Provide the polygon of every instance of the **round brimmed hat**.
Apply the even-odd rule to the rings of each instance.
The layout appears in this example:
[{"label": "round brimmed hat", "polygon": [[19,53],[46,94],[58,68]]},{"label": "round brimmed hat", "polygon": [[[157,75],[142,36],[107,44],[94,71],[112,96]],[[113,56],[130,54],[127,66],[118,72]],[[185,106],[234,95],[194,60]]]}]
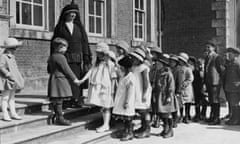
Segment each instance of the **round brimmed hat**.
[{"label": "round brimmed hat", "polygon": [[161,54],[162,53],[161,49],[157,47],[154,47],[151,49],[151,53],[155,52],[156,53]]},{"label": "round brimmed hat", "polygon": [[133,52],[130,53],[130,55],[136,58],[142,62],[145,60],[146,56],[146,54],[144,50],[140,48],[136,48]]},{"label": "round brimmed hat", "polygon": [[125,67],[125,68],[129,68],[132,67],[133,63],[133,61],[131,57],[132,56],[127,55],[125,56],[120,60],[118,62],[119,65]]},{"label": "round brimmed hat", "polygon": [[173,60],[177,62],[179,61],[178,56],[176,55],[170,55],[169,60]]},{"label": "round brimmed hat", "polygon": [[158,61],[162,62],[164,64],[169,65],[169,57],[171,57],[167,54],[161,54],[158,59]]},{"label": "round brimmed hat", "polygon": [[120,41],[116,44],[118,48],[119,47],[123,49],[127,52],[129,51],[129,46],[127,42],[122,40]]},{"label": "round brimmed hat", "polygon": [[17,48],[17,47],[22,45],[22,42],[17,40],[16,38],[10,38],[12,37],[6,39],[1,47],[6,48]]},{"label": "round brimmed hat", "polygon": [[67,14],[71,12],[79,13],[79,9],[77,4],[72,3],[70,4],[65,6],[63,9],[64,14]]},{"label": "round brimmed hat", "polygon": [[225,52],[231,52],[236,54],[240,54],[240,49],[238,48],[231,47],[227,48],[227,51]]},{"label": "round brimmed hat", "polygon": [[178,59],[186,63],[188,63],[189,58],[188,54],[187,54],[183,52],[182,52],[180,53],[179,54]]},{"label": "round brimmed hat", "polygon": [[105,42],[99,42],[98,44],[97,42],[96,48],[97,46],[96,51],[97,52],[101,52],[107,54],[108,54],[110,50],[109,49],[108,43],[107,45]]}]

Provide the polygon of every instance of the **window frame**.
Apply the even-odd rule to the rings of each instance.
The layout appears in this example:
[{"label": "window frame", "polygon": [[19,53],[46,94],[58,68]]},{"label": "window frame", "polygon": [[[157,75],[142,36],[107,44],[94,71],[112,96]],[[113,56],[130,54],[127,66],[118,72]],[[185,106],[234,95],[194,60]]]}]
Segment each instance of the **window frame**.
[{"label": "window frame", "polygon": [[[133,40],[140,41],[144,41],[146,39],[147,27],[147,8],[146,4],[147,6],[146,0],[143,0],[143,6],[144,10],[138,9],[136,8],[135,3],[136,0],[133,0]],[[143,12],[144,14],[143,25],[142,23],[143,27],[143,32],[142,30],[143,35],[142,33],[143,37],[141,38],[139,38],[135,36],[135,30],[136,32],[135,26],[136,22],[135,24],[135,17],[136,17],[135,13],[136,9],[139,11]]]},{"label": "window frame", "polygon": [[[107,24],[106,19],[107,16],[106,11],[106,0],[92,0],[95,1],[99,1],[103,3],[101,6],[102,8],[101,13],[102,11],[102,32],[101,34],[94,32],[95,33],[90,32],[89,29],[89,18],[91,14],[89,14],[89,0],[88,0],[86,1],[85,2],[85,28],[88,35],[91,36],[103,37],[106,36],[106,22]],[[94,13],[96,12],[95,9],[96,3],[94,3]],[[96,20],[95,22],[95,30],[96,32]],[[96,19],[96,15],[91,15],[95,17],[93,18]]]},{"label": "window frame", "polygon": [[[15,10],[17,6],[17,2],[19,2],[21,6],[21,3],[24,3],[31,4],[31,8],[32,12],[31,15],[32,21],[32,25],[22,24],[20,23],[19,25],[17,22],[17,15],[15,11],[15,22],[16,28],[24,29],[39,30],[48,30],[49,26],[48,24],[49,20],[49,0],[42,0],[42,4],[38,4],[33,2],[33,0],[30,2],[19,0],[15,0]],[[35,5],[41,5],[42,7],[42,24],[44,25],[40,26],[33,25],[34,21],[34,16],[33,12],[34,8],[32,7]],[[20,15],[20,21],[21,23],[22,11],[22,6],[19,7]]]}]

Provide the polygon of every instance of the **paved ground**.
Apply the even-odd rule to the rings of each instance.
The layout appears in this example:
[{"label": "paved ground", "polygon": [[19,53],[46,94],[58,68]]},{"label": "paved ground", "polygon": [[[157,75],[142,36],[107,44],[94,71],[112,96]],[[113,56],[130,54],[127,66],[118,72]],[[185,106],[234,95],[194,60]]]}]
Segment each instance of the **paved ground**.
[{"label": "paved ground", "polygon": [[165,139],[164,138],[155,136],[155,134],[159,133],[162,129],[161,128],[157,129],[152,129],[151,134],[153,135],[149,138],[143,139],[134,139],[130,141],[126,142],[122,142],[117,139],[113,139],[113,138],[106,140],[98,144],[119,144],[117,143],[126,144],[177,144],[239,144],[240,142],[240,126],[236,126],[232,127],[228,126],[211,126],[200,124],[192,123],[187,125],[185,124],[181,124],[177,127],[179,128],[174,129],[174,136],[173,138]]},{"label": "paved ground", "polygon": [[[216,126],[210,126],[205,123],[197,123],[183,124],[179,124],[177,128],[175,129],[174,130],[174,137],[167,139],[163,139],[162,137],[158,137],[155,135],[161,132],[162,128],[156,129],[155,128],[151,130],[151,136],[150,138],[142,139],[134,139],[130,141],[126,142],[122,142],[118,139],[110,137],[105,138],[101,141],[95,141],[91,143],[104,144],[240,144],[240,126],[225,126],[223,121],[222,125]],[[83,133],[77,134],[67,137],[56,139],[57,140],[51,143],[52,144],[80,144],[84,139],[89,140],[94,139],[102,135],[106,135],[110,134],[109,132],[103,133],[96,133],[95,130],[90,130]],[[225,116],[227,112],[227,108],[221,108],[221,117]],[[193,110],[192,111],[192,115],[194,115]],[[209,114],[209,109],[208,112]]]},{"label": "paved ground", "polygon": [[[177,128],[175,129],[174,130],[174,137],[168,139],[164,139],[161,137],[154,136],[162,130],[162,128],[157,129],[153,129],[151,130],[151,134],[152,134],[150,138],[142,139],[134,139],[130,141],[126,142],[122,142],[117,139],[111,138],[100,143],[98,144],[119,144],[117,143],[124,144],[240,144],[240,126],[227,126],[223,124],[219,126],[210,126],[204,123],[192,123],[188,124],[179,124]],[[223,116],[226,114],[227,110],[226,108],[222,108],[222,111],[221,116]]]}]

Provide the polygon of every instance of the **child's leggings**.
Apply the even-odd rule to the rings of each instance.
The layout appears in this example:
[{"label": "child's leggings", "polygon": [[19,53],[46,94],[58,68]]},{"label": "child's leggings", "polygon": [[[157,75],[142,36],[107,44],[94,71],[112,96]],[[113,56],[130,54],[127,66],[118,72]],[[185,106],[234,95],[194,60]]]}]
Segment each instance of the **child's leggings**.
[{"label": "child's leggings", "polygon": [[6,90],[2,91],[2,103],[1,105],[3,113],[4,118],[9,118],[8,110],[7,109],[9,105],[9,107],[11,116],[18,116],[16,112],[15,105],[15,89],[11,89],[13,90]]}]

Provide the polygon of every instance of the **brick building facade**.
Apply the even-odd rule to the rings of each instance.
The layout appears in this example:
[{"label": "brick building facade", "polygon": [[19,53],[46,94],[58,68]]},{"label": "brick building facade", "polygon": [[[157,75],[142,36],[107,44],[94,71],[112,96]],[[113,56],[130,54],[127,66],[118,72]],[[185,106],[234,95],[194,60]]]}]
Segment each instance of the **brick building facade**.
[{"label": "brick building facade", "polygon": [[[26,80],[26,84],[25,91],[32,90],[46,90],[48,77],[46,70],[46,64],[49,53],[49,47],[50,41],[54,27],[56,24],[62,8],[72,0],[0,0],[1,11],[0,12],[0,24],[1,40],[4,40],[8,36],[15,37],[23,41],[23,46],[16,51],[16,56],[19,68]],[[132,46],[143,44],[151,47],[156,46],[160,47],[160,39],[158,35],[160,20],[159,10],[160,4],[158,0],[75,0],[75,3],[79,5],[80,11],[80,16],[83,24],[84,24],[89,37],[89,41],[91,49],[94,50],[96,42],[103,41],[108,43],[114,51],[115,44],[120,40],[125,40]]]},{"label": "brick building facade", "polygon": [[[100,41],[104,41],[108,43],[114,51],[115,44],[120,40],[126,40],[132,46],[143,44],[151,47],[156,46],[162,48],[163,52],[174,53],[184,51],[192,55],[200,57],[203,51],[205,42],[209,40],[214,41],[219,47],[221,53],[227,46],[239,46],[240,41],[237,41],[240,33],[240,29],[238,25],[238,21],[240,5],[239,0],[183,0],[154,0],[74,0],[79,6],[81,19],[88,33],[90,46],[93,51],[95,44]],[[61,9],[72,0],[0,0],[0,43],[8,36],[15,37],[23,41],[23,45],[16,53],[18,65],[26,80],[26,90],[46,90],[48,75],[46,72],[46,64],[49,53],[49,46],[52,32],[60,14]]]}]

